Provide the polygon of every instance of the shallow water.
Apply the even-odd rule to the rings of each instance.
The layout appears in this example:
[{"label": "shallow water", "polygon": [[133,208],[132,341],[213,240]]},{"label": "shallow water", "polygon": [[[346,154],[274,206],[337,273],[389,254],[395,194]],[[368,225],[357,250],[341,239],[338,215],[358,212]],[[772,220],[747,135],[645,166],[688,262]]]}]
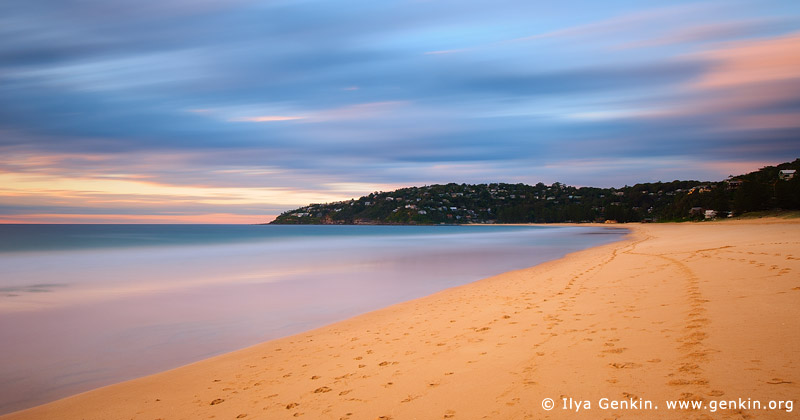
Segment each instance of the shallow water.
[{"label": "shallow water", "polygon": [[573,251],[620,239],[625,230],[600,228],[508,226],[264,226],[221,225],[0,225],[0,414],[20,409],[100,386],[168,369],[274,338],[293,334],[502,272],[528,267]]}]

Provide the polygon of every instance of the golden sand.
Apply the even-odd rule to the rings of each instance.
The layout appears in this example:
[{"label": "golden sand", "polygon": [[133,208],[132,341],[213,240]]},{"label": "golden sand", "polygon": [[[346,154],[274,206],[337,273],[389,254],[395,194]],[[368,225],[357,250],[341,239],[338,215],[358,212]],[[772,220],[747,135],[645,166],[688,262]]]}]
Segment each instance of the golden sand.
[{"label": "golden sand", "polygon": [[[633,230],[626,240],[574,253],[562,259],[494,277],[393,306],[312,331],[258,345],[162,373],[110,386],[2,417],[6,419],[276,419],[300,417],[310,419],[357,419],[694,418],[796,418],[800,393],[800,223],[775,220],[741,222],[625,225]],[[667,400],[703,401],[706,408],[718,401],[749,401],[781,401],[783,409],[730,408],[716,410],[667,410]],[[602,400],[639,402],[639,408],[601,408]],[[541,407],[544,398],[553,398],[556,407],[550,412]],[[657,409],[646,410],[642,406],[648,399]],[[794,406],[792,413],[786,413],[786,400]]]}]

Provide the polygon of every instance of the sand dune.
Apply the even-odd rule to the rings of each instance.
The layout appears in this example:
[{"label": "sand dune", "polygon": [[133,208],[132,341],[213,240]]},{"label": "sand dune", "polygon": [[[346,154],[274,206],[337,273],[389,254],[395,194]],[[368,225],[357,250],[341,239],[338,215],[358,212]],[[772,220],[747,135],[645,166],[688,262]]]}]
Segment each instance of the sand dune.
[{"label": "sand dune", "polygon": [[[763,221],[625,226],[634,232],[624,241],[571,254],[560,260],[501,275],[373,312],[313,331],[273,341],[152,376],[110,386],[2,417],[6,419],[275,419],[299,417],[313,419],[383,419],[668,418],[790,418],[797,415],[800,392],[800,223],[774,220]],[[667,410],[667,400],[704,401],[704,405],[749,398],[749,408],[684,410]],[[632,409],[601,409],[602,399],[640,403]],[[753,402],[781,401],[783,409],[753,409]],[[556,407],[550,412],[541,406],[544,398],[553,398]],[[569,410],[563,409],[564,399],[575,401]],[[641,407],[649,400],[654,409]],[[794,412],[787,413],[787,400]]]}]

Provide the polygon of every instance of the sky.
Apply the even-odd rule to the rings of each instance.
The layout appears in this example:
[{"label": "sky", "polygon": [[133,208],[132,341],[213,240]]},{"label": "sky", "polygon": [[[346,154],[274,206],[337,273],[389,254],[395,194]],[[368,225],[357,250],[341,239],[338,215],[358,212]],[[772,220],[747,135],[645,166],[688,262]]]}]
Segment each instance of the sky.
[{"label": "sky", "polygon": [[0,2],[0,223],[260,223],[298,206],[356,198],[371,192],[442,183],[564,183],[577,186],[611,187],[677,179],[718,180],[800,157],[800,2],[793,0],[655,1],[538,1],[400,0],[396,1],[232,0],[30,0]]}]

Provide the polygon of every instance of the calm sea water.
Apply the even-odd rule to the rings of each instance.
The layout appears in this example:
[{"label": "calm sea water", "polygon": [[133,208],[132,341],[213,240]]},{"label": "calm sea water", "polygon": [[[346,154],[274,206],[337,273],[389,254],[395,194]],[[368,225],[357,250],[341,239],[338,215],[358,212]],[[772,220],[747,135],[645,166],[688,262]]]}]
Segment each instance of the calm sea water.
[{"label": "calm sea water", "polygon": [[21,409],[100,386],[168,369],[274,338],[296,333],[502,272],[528,267],[573,251],[619,239],[624,230],[600,228],[497,226],[255,226],[233,225],[0,225],[0,414]]}]

